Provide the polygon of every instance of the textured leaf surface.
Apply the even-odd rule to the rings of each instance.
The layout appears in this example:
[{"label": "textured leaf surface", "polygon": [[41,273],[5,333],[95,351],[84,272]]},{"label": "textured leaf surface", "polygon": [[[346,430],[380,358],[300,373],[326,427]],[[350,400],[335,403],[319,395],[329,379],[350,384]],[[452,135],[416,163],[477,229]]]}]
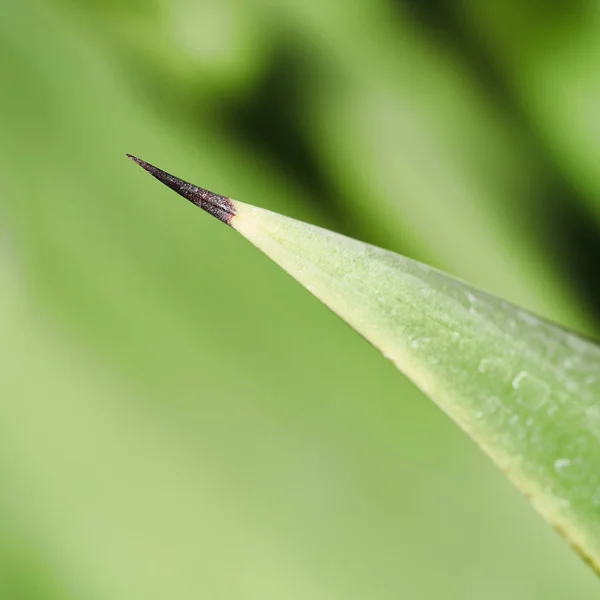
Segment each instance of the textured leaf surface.
[{"label": "textured leaf surface", "polygon": [[459,424],[506,473],[538,509],[597,570],[600,560],[600,348],[595,343],[543,320],[507,302],[413,260],[271,212],[235,202],[236,215],[230,224],[269,256],[373,344]]}]

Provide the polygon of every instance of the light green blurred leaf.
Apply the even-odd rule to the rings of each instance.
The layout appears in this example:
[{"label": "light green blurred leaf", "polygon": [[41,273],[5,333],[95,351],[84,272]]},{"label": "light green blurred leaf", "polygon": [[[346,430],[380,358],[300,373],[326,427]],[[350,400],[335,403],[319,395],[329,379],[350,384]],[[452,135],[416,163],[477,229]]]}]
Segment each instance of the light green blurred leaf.
[{"label": "light green blurred leaf", "polygon": [[287,271],[367,339],[409,377],[464,429],[529,498],[539,512],[597,569],[600,564],[600,382],[600,345],[541,319],[509,303],[411,259],[272,212],[235,202],[236,213],[230,224]]},{"label": "light green blurred leaf", "polygon": [[469,23],[500,68],[533,128],[554,163],[586,203],[590,213],[600,219],[600,178],[597,166],[597,157],[600,150],[600,137],[598,133],[598,103],[600,99],[599,71],[600,59],[600,8],[597,3],[580,2],[568,3],[509,3],[496,0],[484,3],[465,0],[463,10],[470,16]]},{"label": "light green blurred leaf", "polygon": [[[538,240],[539,220],[528,219],[528,206],[546,182],[538,180],[539,160],[529,142],[454,51],[427,34],[410,19],[408,2],[391,13],[389,2],[373,1],[349,15],[345,2],[329,2],[326,13],[318,3],[285,2],[286,17],[300,29],[316,67],[302,120],[324,165],[346,202],[345,209],[361,224],[370,241],[416,257],[469,280],[560,323],[587,330],[590,321],[574,291]],[[443,102],[436,91],[443,90]]]}]

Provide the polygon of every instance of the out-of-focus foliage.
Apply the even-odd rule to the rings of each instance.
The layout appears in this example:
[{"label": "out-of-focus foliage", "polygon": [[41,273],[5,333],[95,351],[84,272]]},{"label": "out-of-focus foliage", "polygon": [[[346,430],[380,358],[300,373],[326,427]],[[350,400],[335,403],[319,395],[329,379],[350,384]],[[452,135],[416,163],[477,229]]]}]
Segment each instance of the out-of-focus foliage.
[{"label": "out-of-focus foliage", "polygon": [[4,0],[0,22],[0,314],[2,336],[0,382],[0,593],[6,598],[183,598],[314,599],[469,598],[595,598],[598,582],[455,427],[369,347],[276,268],[228,230],[143,177],[122,155],[130,151],[214,190],[347,233],[433,263],[560,322],[593,334],[598,317],[598,176],[593,164],[599,63],[593,50],[596,18],[591,4],[533,1],[443,3],[418,1],[122,0]]}]

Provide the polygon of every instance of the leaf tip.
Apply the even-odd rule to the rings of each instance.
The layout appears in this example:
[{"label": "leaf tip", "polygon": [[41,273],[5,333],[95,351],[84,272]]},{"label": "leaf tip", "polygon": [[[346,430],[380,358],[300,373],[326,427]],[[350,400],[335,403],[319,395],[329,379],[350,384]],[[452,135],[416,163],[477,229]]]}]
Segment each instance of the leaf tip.
[{"label": "leaf tip", "polygon": [[128,153],[125,155],[137,164],[159,181],[192,203],[201,208],[225,224],[230,225],[232,220],[236,213],[235,207],[231,199],[215,193],[187,182],[164,171]]}]

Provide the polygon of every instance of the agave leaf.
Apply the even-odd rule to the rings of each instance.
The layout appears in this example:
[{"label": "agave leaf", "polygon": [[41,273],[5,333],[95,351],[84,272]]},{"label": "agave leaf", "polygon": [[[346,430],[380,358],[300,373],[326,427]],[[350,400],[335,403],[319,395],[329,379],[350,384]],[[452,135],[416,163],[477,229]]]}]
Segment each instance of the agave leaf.
[{"label": "agave leaf", "polygon": [[419,262],[303,222],[233,200],[196,187],[135,158],[136,162],[165,184],[242,234],[374,345],[467,432],[543,515],[597,571],[600,564],[600,345],[542,319],[518,307]]}]

